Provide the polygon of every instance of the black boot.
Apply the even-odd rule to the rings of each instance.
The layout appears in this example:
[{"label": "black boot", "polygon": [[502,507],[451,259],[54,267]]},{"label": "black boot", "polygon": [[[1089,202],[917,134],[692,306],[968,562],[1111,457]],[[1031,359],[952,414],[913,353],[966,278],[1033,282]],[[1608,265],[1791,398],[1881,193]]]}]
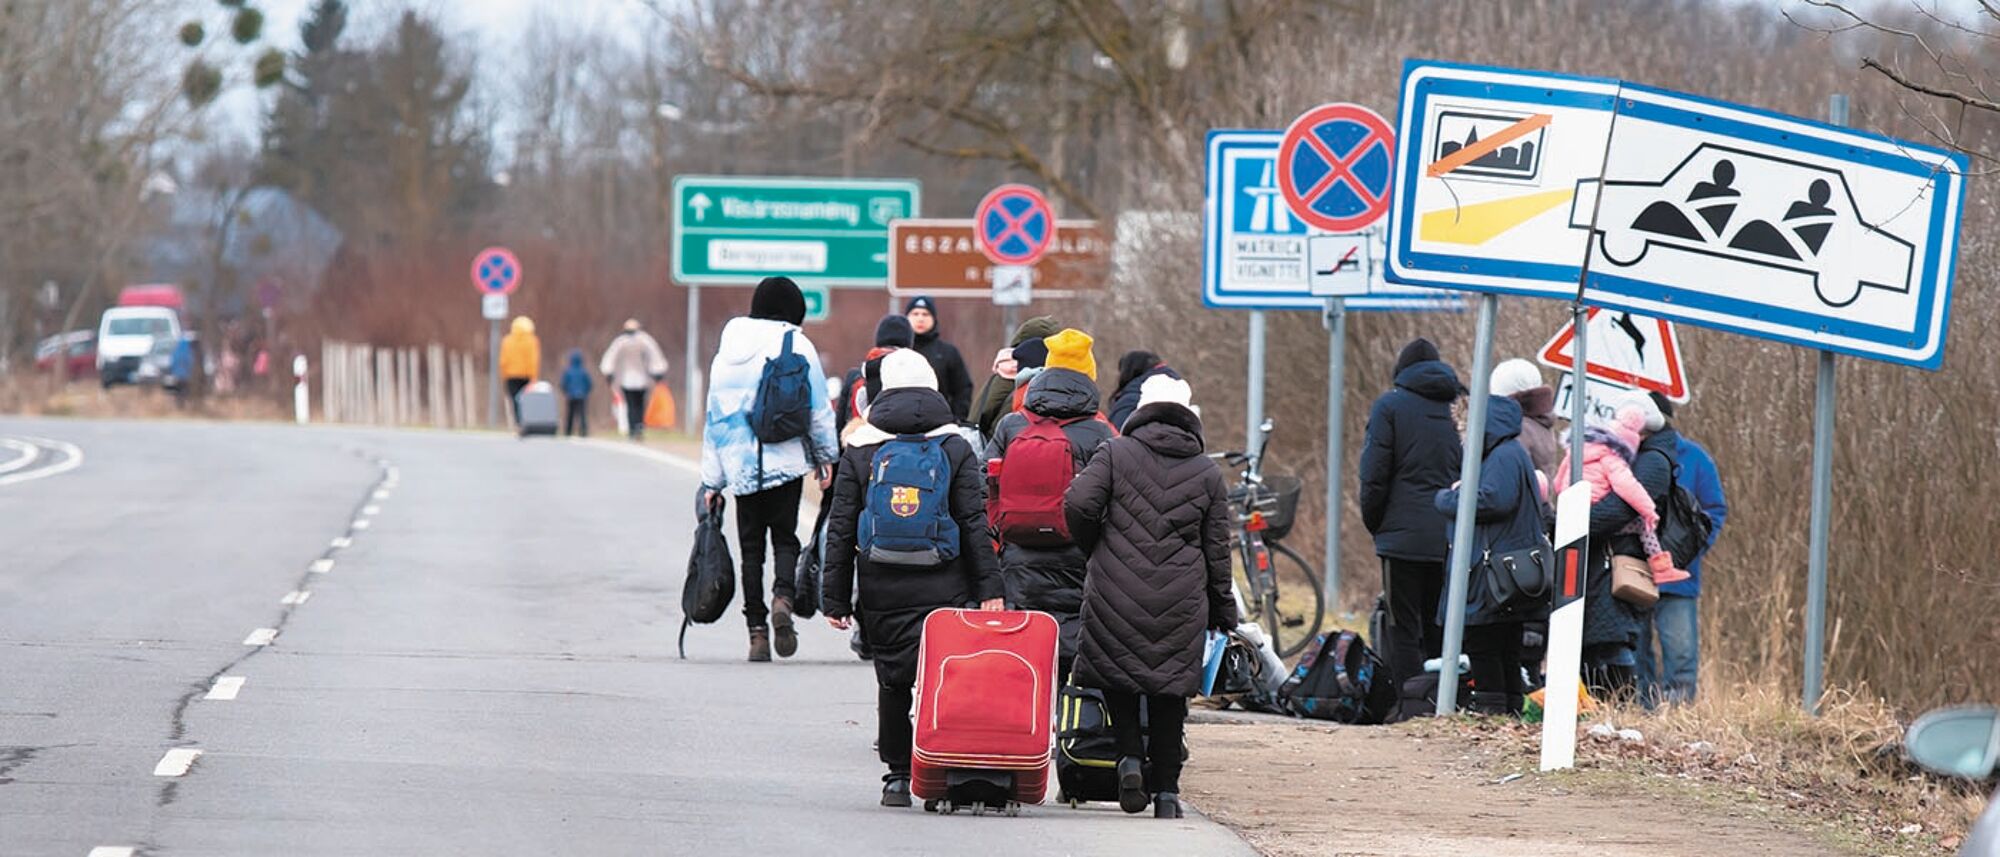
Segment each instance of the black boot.
[{"label": "black boot", "polygon": [[1513,713],[1508,710],[1508,695],[1504,692],[1490,692],[1474,691],[1471,695],[1471,700],[1469,708],[1470,713],[1484,715],[1503,716]]},{"label": "black boot", "polygon": [[1176,793],[1168,792],[1161,792],[1154,797],[1154,817],[1160,819],[1177,819],[1185,817]]},{"label": "black boot", "polygon": [[892,773],[886,777],[882,791],[881,805],[887,807],[906,808],[912,806],[910,786],[910,776],[906,773]]},{"label": "black boot", "polygon": [[1138,757],[1124,756],[1118,761],[1116,769],[1120,807],[1127,813],[1134,814],[1144,811],[1149,801],[1144,785],[1142,761]]}]

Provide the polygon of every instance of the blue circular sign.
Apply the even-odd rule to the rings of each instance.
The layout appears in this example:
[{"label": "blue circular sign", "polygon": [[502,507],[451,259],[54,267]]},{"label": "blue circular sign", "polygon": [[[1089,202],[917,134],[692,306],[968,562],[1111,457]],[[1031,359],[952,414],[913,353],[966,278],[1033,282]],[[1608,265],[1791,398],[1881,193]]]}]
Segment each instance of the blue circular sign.
[{"label": "blue circular sign", "polygon": [[518,287],[521,276],[521,267],[515,255],[505,247],[488,247],[475,257],[471,270],[473,283],[484,294],[510,294]]},{"label": "blue circular sign", "polygon": [[1383,117],[1367,108],[1351,104],[1326,104],[1304,113],[1288,128],[1279,151],[1279,187],[1291,211],[1309,225],[1331,232],[1346,233],[1363,229],[1387,213],[1390,200],[1389,190],[1394,167],[1394,132]]}]

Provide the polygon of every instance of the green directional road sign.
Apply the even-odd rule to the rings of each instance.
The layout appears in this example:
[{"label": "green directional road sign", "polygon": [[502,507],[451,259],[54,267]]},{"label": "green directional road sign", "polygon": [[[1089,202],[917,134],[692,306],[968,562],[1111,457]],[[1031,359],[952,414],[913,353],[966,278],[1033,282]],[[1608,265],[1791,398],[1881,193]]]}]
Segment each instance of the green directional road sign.
[{"label": "green directional road sign", "polygon": [[828,320],[830,313],[830,288],[823,284],[810,283],[800,286],[807,308],[805,322],[822,322]]},{"label": "green directional road sign", "polygon": [[862,286],[887,286],[890,221],[919,216],[920,186],[916,180],[871,180],[710,176],[679,176],[674,183],[676,214],[672,225],[673,275],[677,282],[702,285],[754,283],[769,275],[786,275],[799,282]]}]

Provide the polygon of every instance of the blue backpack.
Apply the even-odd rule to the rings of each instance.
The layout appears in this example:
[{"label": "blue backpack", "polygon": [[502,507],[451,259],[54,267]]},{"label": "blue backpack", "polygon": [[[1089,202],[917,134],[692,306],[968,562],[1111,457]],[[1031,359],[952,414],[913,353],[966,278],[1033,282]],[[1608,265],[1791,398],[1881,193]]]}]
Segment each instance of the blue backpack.
[{"label": "blue backpack", "polygon": [[781,354],[766,361],[748,416],[752,432],[761,444],[776,444],[805,436],[809,430],[811,417],[811,368],[807,359],[793,351],[793,337],[796,331],[788,330],[784,336]]},{"label": "blue backpack", "polygon": [[858,543],[871,562],[911,566],[936,566],[955,560],[960,554],[960,531],[950,509],[951,466],[943,447],[945,437],[903,435],[882,444],[873,456],[865,505],[858,524]]}]

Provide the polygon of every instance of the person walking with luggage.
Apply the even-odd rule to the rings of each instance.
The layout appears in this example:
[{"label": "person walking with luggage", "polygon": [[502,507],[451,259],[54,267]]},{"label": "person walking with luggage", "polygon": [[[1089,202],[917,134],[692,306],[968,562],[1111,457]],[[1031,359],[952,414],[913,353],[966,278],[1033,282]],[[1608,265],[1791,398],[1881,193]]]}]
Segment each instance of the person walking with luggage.
[{"label": "person walking with luggage", "polygon": [[1543,381],[1540,369],[1525,359],[1515,358],[1501,362],[1489,375],[1491,394],[1512,399],[1522,409],[1523,421],[1518,441],[1528,452],[1537,471],[1552,480],[1550,484],[1559,490],[1564,483],[1553,481],[1556,470],[1568,453],[1553,429],[1557,418],[1554,412],[1555,393]]},{"label": "person walking with luggage", "polygon": [[[1651,615],[1640,620],[1637,680],[1642,702],[1650,706],[1665,703],[1673,704],[1693,701],[1698,689],[1699,643],[1698,603],[1706,548],[1687,568],[1689,579],[1660,585],[1660,596]],[[1656,392],[1649,395],[1669,427],[1675,427],[1674,459],[1679,465],[1677,483],[1688,491],[1713,524],[1709,545],[1719,536],[1729,510],[1714,460],[1706,448],[1677,431],[1674,404]],[[1658,657],[1656,661],[1654,641],[1658,640]]]},{"label": "person walking with luggage", "polygon": [[[1514,588],[1505,566],[1510,561],[1522,568],[1536,567],[1543,582],[1553,573],[1553,550],[1548,543],[1541,490],[1531,457],[1518,439],[1524,418],[1517,402],[1498,395],[1490,397],[1477,499],[1464,625],[1464,646],[1474,687],[1470,709],[1476,713],[1519,716],[1527,690],[1522,671],[1523,624],[1546,614],[1546,596],[1536,599]],[[1435,493],[1434,512],[1447,522],[1447,536],[1452,536],[1462,486],[1455,485]],[[1442,625],[1446,604],[1436,607],[1438,620]]]},{"label": "person walking with luggage", "polygon": [[1452,404],[1464,391],[1458,377],[1429,340],[1419,338],[1404,346],[1393,368],[1393,387],[1376,400],[1370,412],[1359,467],[1358,499],[1364,524],[1372,535],[1383,567],[1383,583],[1389,610],[1385,658],[1399,685],[1424,674],[1424,660],[1439,657],[1442,647],[1442,625],[1433,619],[1445,589],[1446,525],[1433,510],[1436,493],[1458,481],[1463,446],[1452,415]]},{"label": "person walking with luggage", "polygon": [[635,441],[643,440],[649,391],[668,373],[668,361],[656,340],[643,330],[638,319],[627,319],[602,356],[599,365],[600,374],[606,377],[608,387],[622,397],[625,407],[628,436]]},{"label": "person walking with luggage", "polygon": [[572,436],[588,436],[588,399],[593,387],[591,376],[585,366],[583,351],[573,348],[568,355],[567,366],[560,379],[566,402],[564,421],[564,434]]},{"label": "person walking with luggage", "polygon": [[1076,651],[1087,559],[1071,536],[1064,511],[1064,492],[1100,447],[1117,435],[1097,409],[1098,395],[1089,335],[1069,328],[1043,340],[1051,344],[1049,366],[1028,384],[1022,412],[1003,415],[986,450],[994,532],[1002,544],[999,560],[1006,580],[1008,604],[1014,609],[1044,611],[1055,617],[1061,628],[1057,678],[1067,682]]},{"label": "person walking with luggage", "polygon": [[[830,482],[833,464],[839,455],[831,405],[816,349],[800,328],[807,310],[800,288],[787,277],[769,277],[756,286],[749,315],[735,318],[725,326],[711,367],[701,458],[703,485],[711,498],[724,493],[735,497],[745,617],[749,632],[749,661],[770,661],[775,628],[777,655],[787,658],[796,652],[797,641],[792,612],[797,562],[802,547],[796,531],[804,478],[816,474],[823,491]],[[769,607],[763,602],[767,536],[776,576]]]},{"label": "person walking with luggage", "polygon": [[831,494],[820,606],[832,628],[846,631],[852,623],[858,578],[860,628],[870,651],[878,685],[878,754],[887,768],[881,798],[883,806],[909,807],[913,727],[910,717],[923,621],[932,610],[976,604],[983,610],[1003,609],[1004,586],[990,538],[978,455],[961,436],[929,362],[917,351],[903,348],[881,358],[881,392],[868,407],[865,422],[849,434]]},{"label": "person walking with luggage", "polygon": [[[1231,517],[1224,478],[1216,463],[1204,455],[1202,423],[1190,406],[1191,390],[1184,381],[1158,376],[1146,382],[1125,436],[1106,443],[1075,478],[1064,498],[1070,533],[1089,557],[1075,667],[1076,684],[1102,691],[1121,748],[1117,770],[1121,809],[1134,814],[1151,802],[1157,819],[1182,817],[1178,796],[1187,701],[1200,689],[1205,630],[1229,631],[1239,623],[1232,582]],[[1138,720],[1143,700],[1148,721],[1143,733]],[[1143,770],[1150,760],[1154,781],[1145,783]]]},{"label": "person walking with luggage", "polygon": [[1136,350],[1125,353],[1119,360],[1116,390],[1108,409],[1108,417],[1113,427],[1121,428],[1136,408],[1144,381],[1158,375],[1164,375],[1177,379],[1182,377],[1178,372],[1168,366],[1161,357],[1150,351]]},{"label": "person walking with luggage", "polygon": [[998,351],[992,365],[992,373],[982,387],[978,395],[977,427],[982,436],[990,439],[996,432],[1000,419],[1009,412],[1019,366],[1014,356],[1014,349],[1026,341],[1043,339],[1056,333],[1059,329],[1052,317],[1042,316],[1026,320],[1017,327],[1009,346]]},{"label": "person walking with luggage", "polygon": [[941,393],[946,397],[955,421],[963,423],[970,413],[973,390],[968,370],[958,349],[950,342],[942,339],[934,300],[927,296],[915,296],[907,304],[904,312],[915,334],[914,347],[930,361],[939,379]]},{"label": "person walking with luggage", "polygon": [[502,339],[499,356],[499,370],[517,427],[521,422],[519,395],[522,390],[539,377],[540,357],[540,345],[532,320],[526,316],[518,316],[512,320],[510,332]]}]

